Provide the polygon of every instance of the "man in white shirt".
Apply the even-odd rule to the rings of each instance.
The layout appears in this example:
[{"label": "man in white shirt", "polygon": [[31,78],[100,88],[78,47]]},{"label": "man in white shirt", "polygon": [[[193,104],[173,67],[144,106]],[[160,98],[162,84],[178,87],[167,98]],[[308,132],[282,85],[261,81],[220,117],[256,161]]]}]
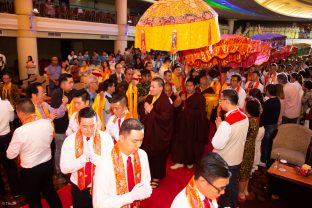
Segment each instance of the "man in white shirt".
[{"label": "man in white shirt", "polygon": [[159,70],[159,75],[163,80],[164,78],[164,72],[170,70],[171,59],[168,57],[167,56],[164,60],[164,63],[163,61],[162,65]]},{"label": "man in white shirt", "polygon": [[112,138],[108,134],[97,129],[96,114],[92,108],[87,107],[80,110],[78,116],[79,130],[66,138],[63,144],[61,152],[60,167],[63,174],[71,174],[70,180],[72,184],[71,192],[72,194],[73,208],[88,208],[92,207],[91,189],[93,184],[92,179],[95,168],[98,164],[99,159],[108,155],[113,146]]},{"label": "man in white shirt", "polygon": [[223,122],[219,116],[216,121],[217,131],[212,139],[213,151],[217,153],[226,161],[229,166],[230,171],[232,176],[228,185],[225,190],[225,194],[220,197],[219,204],[223,207],[229,207],[236,208],[236,204],[238,196],[237,178],[243,157],[244,148],[249,125],[248,117],[239,109],[237,105],[239,99],[238,95],[236,91],[231,89],[227,89],[222,91],[219,101],[219,104],[224,111],[228,113],[225,114],[225,119]]},{"label": "man in white shirt", "polygon": [[239,74],[233,74],[231,78],[229,89],[232,89],[236,91],[239,97],[238,103],[238,107],[242,109],[243,109],[245,102],[246,97],[246,93],[242,86],[241,85],[242,78],[241,77]]},{"label": "man in white shirt", "polygon": [[12,140],[6,152],[9,159],[20,157],[21,173],[21,180],[24,194],[30,207],[42,207],[41,202],[41,193],[47,201],[50,207],[62,207],[60,199],[55,191],[52,179],[53,173],[53,165],[50,146],[53,138],[53,128],[50,121],[46,119],[39,119],[35,113],[35,107],[30,99],[22,99],[17,102],[16,109],[17,114],[23,125],[15,130]]},{"label": "man in white shirt", "polygon": [[[69,123],[68,127],[66,131],[66,136],[68,136],[75,132],[79,129],[78,118],[78,112],[82,109],[86,107],[90,107],[90,98],[89,94],[85,89],[81,89],[76,92],[73,99],[74,105],[75,110],[76,108],[76,112],[73,113],[69,121]],[[97,116],[97,128],[100,129],[101,129],[101,121],[98,115]]]},{"label": "man in white shirt", "polygon": [[253,71],[252,74],[252,80],[247,82],[245,85],[245,89],[247,94],[248,94],[250,90],[255,88],[260,90],[262,94],[263,92],[264,87],[263,86],[260,82],[260,72],[258,71]]},{"label": "man in white shirt", "polygon": [[[9,185],[11,189],[12,193],[13,196],[17,196],[21,193],[19,180],[17,168],[15,163],[14,160],[9,160],[6,156],[6,151],[11,141],[12,135],[11,136],[10,124],[14,119],[14,110],[9,101],[7,100],[1,100],[1,96],[0,99],[0,110],[1,114],[0,119],[0,163],[3,167],[5,172],[8,179]],[[0,182],[0,195],[5,195],[5,192],[4,183],[1,177]]]},{"label": "man in white shirt", "polygon": [[93,198],[93,206],[96,208],[102,208],[139,207],[139,201],[150,197],[152,190],[150,183],[151,179],[147,155],[144,150],[139,149],[142,143],[144,135],[143,125],[136,119],[131,118],[126,120],[121,124],[119,139],[111,151],[109,155],[99,162],[96,168],[94,177]]},{"label": "man in white shirt", "polygon": [[100,85],[100,91],[104,91],[104,99],[106,99],[105,106],[103,112],[104,110],[104,121],[101,121],[105,123],[105,125],[107,124],[108,120],[111,116],[111,110],[110,106],[109,99],[112,98],[113,93],[115,93],[116,89],[115,82],[113,80],[109,79],[108,79],[104,81],[103,85]]},{"label": "man in white shirt", "polygon": [[229,180],[231,173],[227,164],[218,154],[214,153],[210,153],[202,159],[199,163],[195,168],[194,176],[191,179],[185,188],[176,196],[171,205],[171,208],[187,208],[200,207],[219,208],[216,200],[220,195],[224,194],[225,187],[229,184]]},{"label": "man in white shirt", "polygon": [[125,95],[122,93],[117,93],[110,99],[110,103],[111,109],[114,115],[110,117],[106,126],[106,132],[111,135],[112,138],[115,144],[119,139],[119,134],[120,128],[123,122],[127,119],[132,117],[132,116],[128,110],[127,105],[127,101]]}]

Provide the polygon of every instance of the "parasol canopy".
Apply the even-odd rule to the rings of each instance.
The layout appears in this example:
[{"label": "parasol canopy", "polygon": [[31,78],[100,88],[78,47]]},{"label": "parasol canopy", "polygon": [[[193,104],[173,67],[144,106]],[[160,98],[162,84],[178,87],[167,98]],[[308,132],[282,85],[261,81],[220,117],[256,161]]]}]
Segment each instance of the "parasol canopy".
[{"label": "parasol canopy", "polygon": [[259,41],[254,41],[248,38],[242,36],[234,35],[221,35],[221,41],[217,43],[212,46],[212,51],[207,47],[199,49],[184,51],[185,60],[188,65],[193,66],[200,67],[198,66],[212,67],[218,64],[218,65],[223,67],[227,67],[231,65],[237,67],[243,65],[244,67],[248,67],[252,65],[257,61],[265,61],[269,58],[270,52],[270,44]]},{"label": "parasol canopy", "polygon": [[259,40],[264,42],[268,42],[270,43],[272,48],[275,49],[279,50],[286,45],[286,40],[287,36],[279,34],[271,33],[265,33],[261,34],[258,34],[251,37],[252,40]]},{"label": "parasol canopy", "polygon": [[143,52],[152,50],[170,51],[174,53],[177,51],[181,51],[199,48],[215,44],[220,40],[220,36],[218,20],[218,15],[207,3],[202,0],[160,0],[155,2],[152,6],[148,8],[141,18],[136,26],[135,43],[135,48],[140,48]]}]

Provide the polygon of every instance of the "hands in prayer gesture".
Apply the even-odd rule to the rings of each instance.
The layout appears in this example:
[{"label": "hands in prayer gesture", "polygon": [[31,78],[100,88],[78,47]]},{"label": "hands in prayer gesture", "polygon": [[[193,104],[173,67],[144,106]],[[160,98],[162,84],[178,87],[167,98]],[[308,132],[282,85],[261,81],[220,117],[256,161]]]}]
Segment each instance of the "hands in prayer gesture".
[{"label": "hands in prayer gesture", "polygon": [[146,102],[144,104],[145,111],[146,113],[150,113],[153,108],[153,105]]}]

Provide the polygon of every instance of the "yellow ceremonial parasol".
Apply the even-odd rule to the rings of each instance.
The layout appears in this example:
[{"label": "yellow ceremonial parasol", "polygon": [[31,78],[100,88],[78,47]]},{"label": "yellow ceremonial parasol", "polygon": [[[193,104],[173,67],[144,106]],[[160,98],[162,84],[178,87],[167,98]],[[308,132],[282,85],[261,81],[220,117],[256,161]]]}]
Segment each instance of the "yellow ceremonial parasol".
[{"label": "yellow ceremonial parasol", "polygon": [[141,18],[136,26],[135,43],[135,48],[140,48],[143,52],[152,50],[170,51],[174,54],[175,52],[180,51],[200,48],[210,46],[216,43],[220,40],[220,36],[218,20],[218,15],[207,3],[202,0],[160,0],[155,2],[152,6],[148,8]]}]

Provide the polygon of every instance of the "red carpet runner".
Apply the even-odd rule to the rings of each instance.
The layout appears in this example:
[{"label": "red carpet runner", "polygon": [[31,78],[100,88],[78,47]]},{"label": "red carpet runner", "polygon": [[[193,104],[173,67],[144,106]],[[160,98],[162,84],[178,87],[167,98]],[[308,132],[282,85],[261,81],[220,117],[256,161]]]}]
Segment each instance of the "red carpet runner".
[{"label": "red carpet runner", "polygon": [[[140,208],[169,208],[174,198],[186,185],[191,177],[193,173],[193,169],[184,168],[173,171],[169,168],[172,163],[168,161],[167,166],[167,174],[166,178],[162,180],[157,189],[153,190],[152,196],[148,199],[142,202]],[[58,193],[61,199],[64,208],[70,208],[72,204],[71,200],[70,185],[68,185],[58,190]],[[45,200],[42,200],[43,206],[45,208],[49,208],[49,207]],[[24,208],[28,208],[28,206],[24,206]]]}]

